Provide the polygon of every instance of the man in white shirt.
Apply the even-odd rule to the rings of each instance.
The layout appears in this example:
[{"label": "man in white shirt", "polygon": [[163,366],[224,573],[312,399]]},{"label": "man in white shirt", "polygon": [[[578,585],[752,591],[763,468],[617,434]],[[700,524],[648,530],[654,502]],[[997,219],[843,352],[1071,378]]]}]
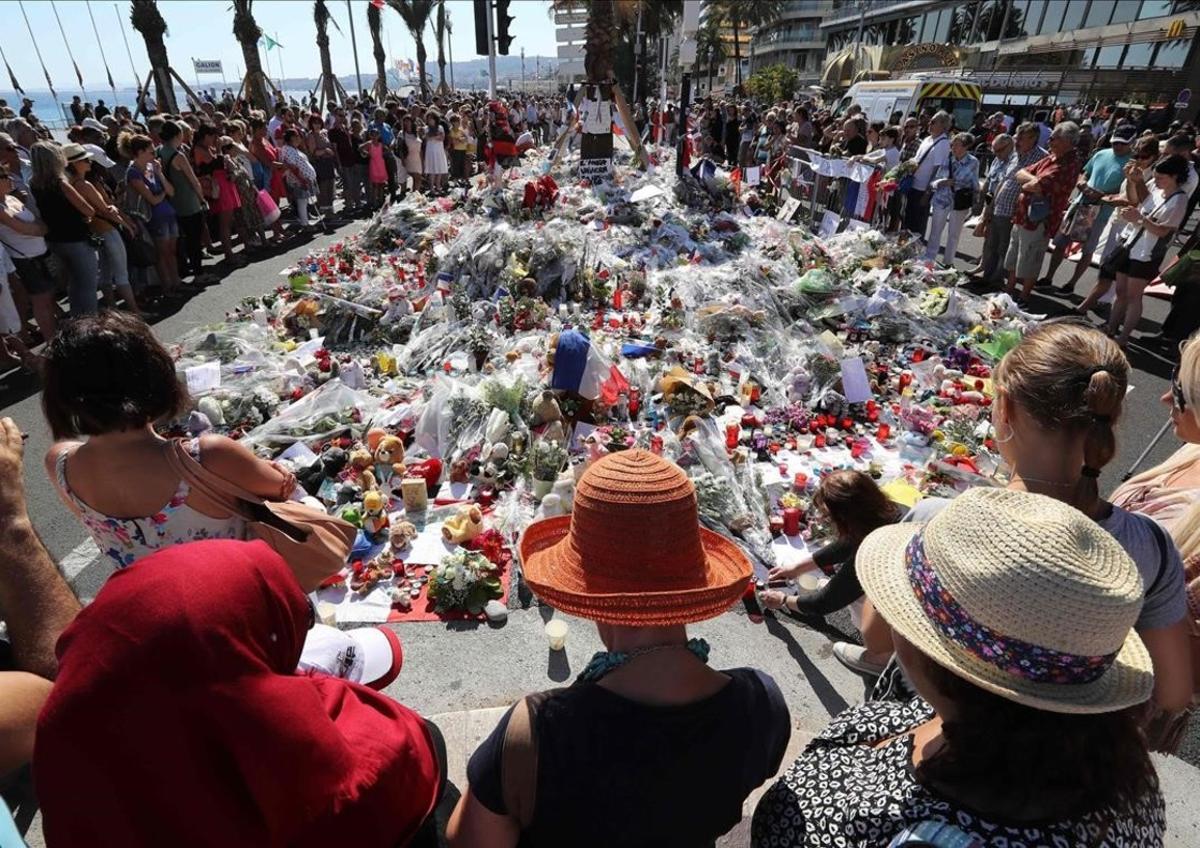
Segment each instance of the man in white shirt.
[{"label": "man in white shirt", "polygon": [[946,165],[950,155],[950,145],[947,133],[951,123],[951,116],[946,111],[939,111],[929,120],[929,135],[921,143],[914,158],[913,184],[906,194],[906,205],[904,219],[904,228],[924,238],[929,215],[930,198],[928,192],[930,183],[938,169]]}]

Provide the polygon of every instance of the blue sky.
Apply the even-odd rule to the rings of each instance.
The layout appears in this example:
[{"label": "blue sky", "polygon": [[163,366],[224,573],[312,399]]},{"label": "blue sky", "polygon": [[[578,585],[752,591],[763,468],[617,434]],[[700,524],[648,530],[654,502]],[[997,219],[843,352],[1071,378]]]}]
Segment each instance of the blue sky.
[{"label": "blue sky", "polygon": [[[228,0],[160,0],[158,4],[170,30],[166,43],[172,64],[189,83],[195,82],[190,59],[220,59],[231,84],[238,68],[244,68],[241,51],[232,34],[232,12]],[[320,70],[310,0],[256,0],[253,12],[262,29],[282,44],[283,70],[288,77],[316,77]],[[118,13],[124,24],[135,68],[143,79],[149,66],[141,36],[128,24],[129,2],[91,0],[90,7],[116,84],[132,84],[133,75],[118,26]],[[104,65],[84,0],[54,0],[88,92],[99,92],[107,86]],[[77,89],[74,71],[64,45],[50,0],[24,0],[23,4],[47,70],[60,93]],[[31,49],[17,0],[3,0],[5,26],[0,29],[0,46],[20,84],[27,89],[44,89],[45,82],[35,51]],[[518,55],[523,45],[528,56],[555,56],[556,50],[553,24],[543,0],[513,0],[510,13],[514,15],[512,55]],[[328,0],[328,6],[341,31],[329,28],[334,72],[341,77],[355,72],[345,0]],[[448,0],[447,7],[453,24],[452,50],[455,61],[475,59],[473,13],[471,0]],[[383,10],[385,51],[390,43],[389,59],[415,59],[414,43],[398,14],[387,6]],[[370,38],[366,23],[367,0],[350,0],[357,40],[359,63],[364,75],[374,73]],[[429,52],[428,69],[436,77],[436,44],[431,27],[424,41]],[[270,57],[272,77],[279,74],[278,58],[273,50]],[[202,76],[204,86],[219,85],[220,77]],[[8,89],[8,79],[1,79],[0,88]]]}]

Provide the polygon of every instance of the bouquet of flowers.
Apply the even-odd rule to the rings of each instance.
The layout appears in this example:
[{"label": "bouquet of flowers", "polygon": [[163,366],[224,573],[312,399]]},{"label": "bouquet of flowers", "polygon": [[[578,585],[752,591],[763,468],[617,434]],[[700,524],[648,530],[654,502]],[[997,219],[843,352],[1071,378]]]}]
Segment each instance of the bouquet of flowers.
[{"label": "bouquet of flowers", "polygon": [[555,480],[567,460],[567,451],[557,440],[540,440],[534,444],[532,459],[532,474],[535,479],[542,480]]},{"label": "bouquet of flowers", "polygon": [[500,598],[504,592],[498,576],[499,567],[487,558],[483,552],[460,549],[442,558],[429,575],[429,598],[434,601],[436,612],[464,611],[473,614],[481,613],[487,601]]}]

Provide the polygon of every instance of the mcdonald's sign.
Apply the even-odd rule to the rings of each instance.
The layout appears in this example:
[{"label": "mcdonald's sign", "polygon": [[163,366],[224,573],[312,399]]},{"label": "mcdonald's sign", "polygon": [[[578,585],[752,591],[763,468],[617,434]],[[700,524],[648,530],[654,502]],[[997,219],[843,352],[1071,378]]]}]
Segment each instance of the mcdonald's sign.
[{"label": "mcdonald's sign", "polygon": [[1186,26],[1184,19],[1174,19],[1169,25],[1167,29],[1167,38],[1172,39],[1177,39],[1182,37]]}]

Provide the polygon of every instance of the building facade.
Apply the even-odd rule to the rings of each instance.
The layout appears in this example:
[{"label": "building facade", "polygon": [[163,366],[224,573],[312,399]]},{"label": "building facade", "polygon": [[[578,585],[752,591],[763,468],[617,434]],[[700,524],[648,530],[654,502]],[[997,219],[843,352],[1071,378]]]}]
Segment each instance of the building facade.
[{"label": "building facade", "polygon": [[833,0],[830,15],[820,24],[828,52],[822,83],[833,89],[844,89],[856,79],[895,77],[919,70],[964,74],[984,86],[984,105],[1033,105],[1051,101],[1064,104],[1118,101],[1155,105],[1182,103],[1181,113],[1195,115],[1189,91],[1200,86],[1200,57],[1196,46],[1200,23],[1200,2],[1191,0],[944,0]]},{"label": "building facade", "polygon": [[822,20],[833,14],[834,0],[786,0],[779,18],[771,23],[757,28],[752,33],[750,44],[750,69],[752,73],[762,68],[782,64],[797,71],[801,87],[818,83],[822,73],[828,38],[821,28]]},{"label": "building facade", "polygon": [[[739,29],[736,50],[734,32],[730,25],[726,24],[721,27],[721,36],[725,46],[726,58],[721,62],[717,63],[710,83],[708,68],[697,68],[694,77],[694,90],[697,97],[703,97],[709,94],[723,94],[732,92],[738,80],[737,63],[740,53],[741,69],[740,77],[743,82],[751,74],[752,33],[744,26]],[[708,0],[700,0],[699,25],[704,26],[710,16],[717,13],[715,5]]]}]

